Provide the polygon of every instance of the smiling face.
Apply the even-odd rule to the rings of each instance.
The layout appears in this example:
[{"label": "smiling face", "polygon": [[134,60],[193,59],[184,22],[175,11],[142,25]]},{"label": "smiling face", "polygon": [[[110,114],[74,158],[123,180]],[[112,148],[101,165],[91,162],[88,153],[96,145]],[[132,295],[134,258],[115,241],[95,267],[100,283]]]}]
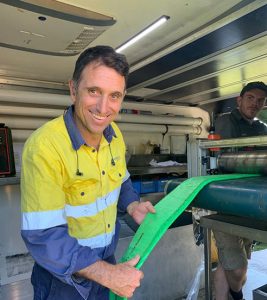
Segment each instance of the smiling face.
[{"label": "smiling face", "polygon": [[87,65],[82,72],[78,87],[76,89],[72,80],[69,83],[71,97],[74,104],[74,120],[80,132],[87,144],[98,148],[104,129],[113,121],[119,112],[125,92],[125,78],[113,69],[98,63],[92,63]]},{"label": "smiling face", "polygon": [[238,106],[241,114],[246,118],[251,120],[254,119],[259,112],[263,107],[265,103],[266,98],[266,94],[263,90],[259,89],[252,89],[252,90],[245,92],[243,96],[239,96],[237,99]]}]

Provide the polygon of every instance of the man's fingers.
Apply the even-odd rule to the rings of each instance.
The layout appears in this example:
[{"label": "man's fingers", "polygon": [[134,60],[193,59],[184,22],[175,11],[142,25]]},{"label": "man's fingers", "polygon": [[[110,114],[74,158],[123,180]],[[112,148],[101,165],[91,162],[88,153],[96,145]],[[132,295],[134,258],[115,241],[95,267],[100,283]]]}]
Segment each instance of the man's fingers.
[{"label": "man's fingers", "polygon": [[139,260],[140,260],[140,256],[138,255],[135,256],[135,257],[127,261],[126,264],[132,267],[135,267]]},{"label": "man's fingers", "polygon": [[155,213],[156,211],[154,207],[151,202],[147,201],[144,203],[147,210],[152,213]]}]

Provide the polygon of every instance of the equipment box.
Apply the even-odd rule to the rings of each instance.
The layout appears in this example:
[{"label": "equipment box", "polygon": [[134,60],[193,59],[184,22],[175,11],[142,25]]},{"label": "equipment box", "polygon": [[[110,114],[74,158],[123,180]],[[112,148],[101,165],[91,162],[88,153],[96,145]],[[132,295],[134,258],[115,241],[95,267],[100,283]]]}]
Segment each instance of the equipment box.
[{"label": "equipment box", "polygon": [[253,290],[253,300],[267,300],[267,284],[265,285],[264,285],[260,287]]},{"label": "equipment box", "polygon": [[4,123],[0,123],[0,176],[14,176],[16,173],[14,156],[13,149],[12,137],[10,128],[6,127]]}]

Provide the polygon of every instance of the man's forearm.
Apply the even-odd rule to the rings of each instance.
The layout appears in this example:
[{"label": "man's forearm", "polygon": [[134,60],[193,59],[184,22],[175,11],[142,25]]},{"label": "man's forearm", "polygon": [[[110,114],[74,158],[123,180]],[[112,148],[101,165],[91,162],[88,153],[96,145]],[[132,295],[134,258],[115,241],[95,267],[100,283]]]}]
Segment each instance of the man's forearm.
[{"label": "man's forearm", "polygon": [[136,265],[140,258],[141,257],[137,256],[136,257],[126,262],[115,265],[110,264],[104,261],[99,261],[75,273],[76,276],[82,277],[96,282],[108,288],[118,295],[124,297],[128,298],[132,296],[135,289],[140,285],[140,281],[143,277],[143,273],[135,268],[135,264]]},{"label": "man's forearm", "polygon": [[104,286],[109,287],[111,286],[111,275],[113,272],[114,265],[108,263],[104,261],[97,261],[91,265],[75,273],[76,276],[82,277],[89,280],[92,280]]}]

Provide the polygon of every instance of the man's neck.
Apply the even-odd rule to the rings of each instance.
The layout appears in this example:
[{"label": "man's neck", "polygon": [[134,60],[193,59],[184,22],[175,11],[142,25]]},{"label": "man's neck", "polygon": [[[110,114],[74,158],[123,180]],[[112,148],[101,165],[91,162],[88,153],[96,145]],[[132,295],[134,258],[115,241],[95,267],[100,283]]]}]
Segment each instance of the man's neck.
[{"label": "man's neck", "polygon": [[240,110],[241,109],[238,109],[243,119],[244,119],[251,124],[253,123],[254,119],[255,118],[251,119],[247,118]]},{"label": "man's neck", "polygon": [[99,150],[101,140],[102,136],[96,135],[98,136],[93,136],[95,135],[91,136],[86,138],[84,138],[87,145],[88,145],[96,149],[97,150]]},{"label": "man's neck", "polygon": [[99,149],[100,144],[102,136],[102,134],[96,134],[89,132],[89,130],[83,126],[82,122],[76,117],[78,116],[74,114],[74,121],[84,140],[87,145],[93,147],[97,150]]}]

